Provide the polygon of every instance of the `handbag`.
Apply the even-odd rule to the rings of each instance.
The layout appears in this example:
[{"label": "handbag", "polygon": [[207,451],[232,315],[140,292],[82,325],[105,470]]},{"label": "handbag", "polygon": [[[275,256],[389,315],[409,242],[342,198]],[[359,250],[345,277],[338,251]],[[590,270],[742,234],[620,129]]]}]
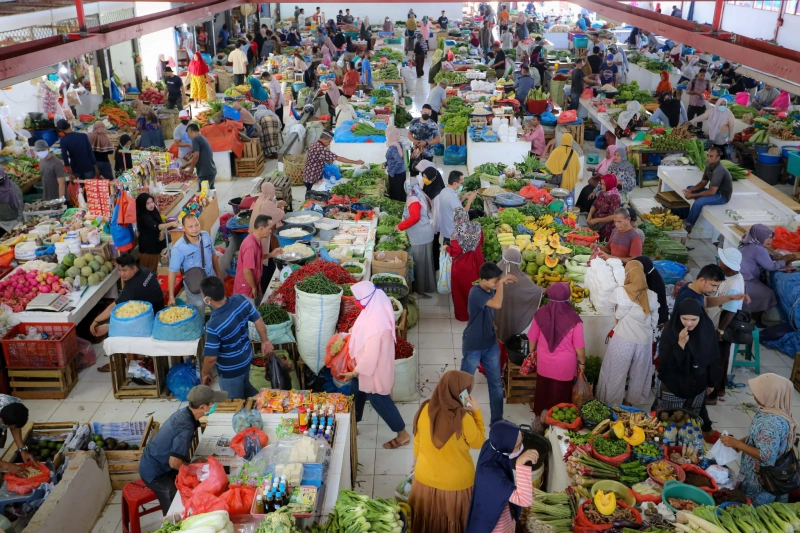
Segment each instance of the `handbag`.
[{"label": "handbag", "polygon": [[755,325],[751,320],[751,314],[743,310],[738,310],[725,329],[722,336],[723,341],[735,344],[748,344],[754,341],[752,333],[755,329]]},{"label": "handbag", "polygon": [[557,186],[561,184],[563,171],[564,172],[568,167],[572,157],[576,150],[570,149],[570,153],[560,174],[554,174],[548,182],[550,184]]},{"label": "handbag", "polygon": [[800,466],[798,463],[796,448],[790,445],[786,451],[780,456],[777,459],[774,466],[762,466],[758,469],[757,476],[758,481],[764,490],[776,496],[788,494],[800,488]]},{"label": "handbag", "polygon": [[[193,267],[184,272],[184,283],[188,291],[194,294],[197,294],[201,292],[201,282],[207,277],[205,267],[205,257],[202,232],[199,237],[199,241],[202,267]],[[184,234],[184,239],[189,242]]]}]

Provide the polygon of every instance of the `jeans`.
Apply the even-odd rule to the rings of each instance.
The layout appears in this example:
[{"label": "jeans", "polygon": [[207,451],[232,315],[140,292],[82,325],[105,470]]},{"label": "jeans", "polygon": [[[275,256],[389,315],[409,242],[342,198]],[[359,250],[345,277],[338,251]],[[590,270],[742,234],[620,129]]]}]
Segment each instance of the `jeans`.
[{"label": "jeans", "polygon": [[229,400],[234,399],[246,399],[256,395],[260,392],[249,381],[250,375],[249,370],[240,376],[230,378],[226,378],[219,376],[219,382],[220,390],[227,392]]},{"label": "jeans", "polygon": [[355,391],[355,396],[356,418],[357,422],[361,421],[366,401],[368,398],[372,406],[381,418],[385,421],[392,431],[398,433],[405,429],[405,423],[390,395],[383,395],[372,393],[361,392],[358,387],[358,379],[354,378],[351,383],[351,391]]},{"label": "jeans", "polygon": [[167,473],[155,479],[151,482],[147,482],[142,480],[148,488],[154,492],[157,497],[163,513],[166,515],[167,511],[170,507],[178,491],[175,483],[178,471],[173,469]]},{"label": "jeans", "polygon": [[183,106],[183,100],[181,95],[174,97],[168,95],[166,106],[167,109],[182,108]]},{"label": "jeans", "polygon": [[98,177],[94,169],[90,171],[78,173],[77,173],[73,171],[73,175],[75,178],[80,180],[91,179]]},{"label": "jeans", "polygon": [[503,416],[503,405],[504,395],[500,364],[500,350],[499,345],[495,342],[491,347],[481,350],[469,350],[465,347],[462,347],[462,355],[463,357],[460,370],[473,376],[480,362],[483,365],[488,383],[489,395],[490,399],[491,423],[502,420]]},{"label": "jeans", "polygon": [[689,105],[687,109],[687,120],[691,120],[695,117],[701,115],[706,111],[706,105],[699,106],[695,106]]},{"label": "jeans", "polygon": [[192,293],[186,286],[184,291],[186,302],[189,305],[195,307],[199,314],[205,322],[205,304],[203,301],[203,297],[202,292],[196,293]]},{"label": "jeans", "polygon": [[235,85],[242,85],[244,84],[245,74],[234,74],[234,81]]},{"label": "jeans", "polygon": [[98,161],[97,164],[98,169],[100,172],[100,177],[107,179],[112,180],[114,179],[114,175],[112,166],[110,162],[106,161]]},{"label": "jeans", "polygon": [[[701,213],[702,208],[705,206],[710,206],[726,204],[728,202],[722,197],[721,193],[718,192],[712,195],[696,198],[690,209],[690,212],[685,224],[690,227],[694,226]],[[703,188],[700,192],[707,191],[708,189]]]}]

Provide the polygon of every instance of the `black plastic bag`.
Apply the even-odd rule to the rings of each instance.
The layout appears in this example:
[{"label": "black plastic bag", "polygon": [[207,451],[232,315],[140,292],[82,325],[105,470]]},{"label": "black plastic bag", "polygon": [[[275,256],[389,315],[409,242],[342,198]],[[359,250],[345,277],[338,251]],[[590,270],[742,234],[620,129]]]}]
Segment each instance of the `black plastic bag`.
[{"label": "black plastic bag", "polygon": [[290,368],[288,368],[282,359],[276,354],[272,354],[267,365],[267,376],[271,384],[272,389],[279,390],[291,390],[292,386],[290,374]]}]

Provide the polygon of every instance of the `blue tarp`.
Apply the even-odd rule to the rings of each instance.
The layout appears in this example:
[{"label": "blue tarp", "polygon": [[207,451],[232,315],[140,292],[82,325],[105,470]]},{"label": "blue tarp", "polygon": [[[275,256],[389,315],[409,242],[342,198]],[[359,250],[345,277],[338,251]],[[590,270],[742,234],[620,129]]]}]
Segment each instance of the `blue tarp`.
[{"label": "blue tarp", "polygon": [[778,271],[770,273],[770,283],[778,298],[778,307],[782,320],[796,330],[776,340],[762,340],[763,344],[771,348],[775,348],[792,357],[800,350],[800,326],[800,273],[795,272],[789,273]]},{"label": "blue tarp", "polygon": [[[334,130],[334,140],[338,143],[365,143],[369,141],[377,143],[385,143],[386,139],[385,135],[381,136],[376,135],[368,136],[356,136],[350,129],[354,123],[353,121],[345,121]],[[386,130],[386,124],[380,123],[374,123],[375,128],[382,130]]]}]

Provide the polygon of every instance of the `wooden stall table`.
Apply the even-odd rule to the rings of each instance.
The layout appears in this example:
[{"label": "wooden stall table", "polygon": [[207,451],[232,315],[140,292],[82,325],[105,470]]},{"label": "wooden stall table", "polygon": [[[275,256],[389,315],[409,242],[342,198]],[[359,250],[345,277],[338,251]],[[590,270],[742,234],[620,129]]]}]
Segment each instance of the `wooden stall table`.
[{"label": "wooden stall table", "polygon": [[374,81],[382,83],[383,85],[394,86],[398,88],[399,92],[399,96],[402,104],[402,99],[404,96],[404,89],[405,85],[404,80],[400,79],[385,79],[381,80],[374,80]]}]

